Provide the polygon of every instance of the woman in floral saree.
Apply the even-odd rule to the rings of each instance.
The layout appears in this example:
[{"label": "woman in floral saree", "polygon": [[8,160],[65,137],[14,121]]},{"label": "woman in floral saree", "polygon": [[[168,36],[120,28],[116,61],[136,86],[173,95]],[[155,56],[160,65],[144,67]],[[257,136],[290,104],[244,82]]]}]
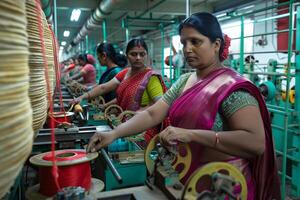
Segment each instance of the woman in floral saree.
[{"label": "woman in floral saree", "polygon": [[191,147],[192,155],[192,162],[187,175],[180,181],[184,183],[195,170],[207,163],[216,161],[227,162],[237,167],[243,174],[247,180],[248,200],[269,200],[273,199],[280,200],[280,191],[278,179],[268,110],[258,88],[236,72],[222,65],[222,61],[228,56],[229,38],[223,35],[218,21],[212,14],[201,12],[192,15],[180,24],[179,31],[181,41],[186,62],[197,71],[183,74],[164,96],[152,106],[137,115],[108,134],[97,132],[90,140],[88,151],[94,151],[110,143],[116,138],[128,136],[141,131],[161,122],[166,116],[170,117],[171,125],[162,131],[159,135],[163,145],[175,145],[179,142],[187,143]]}]

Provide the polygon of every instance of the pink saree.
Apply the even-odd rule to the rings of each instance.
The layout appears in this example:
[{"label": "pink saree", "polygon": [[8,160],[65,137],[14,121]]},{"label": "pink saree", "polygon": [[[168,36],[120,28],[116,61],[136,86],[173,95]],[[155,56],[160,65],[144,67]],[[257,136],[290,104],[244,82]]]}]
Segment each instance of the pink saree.
[{"label": "pink saree", "polygon": [[[172,126],[190,129],[200,129],[211,130],[213,126],[217,112],[222,102],[234,91],[241,89],[245,90],[255,97],[258,102],[265,129],[265,151],[263,155],[259,156],[252,160],[247,160],[239,158],[227,162],[232,164],[239,168],[245,176],[247,180],[248,190],[248,199],[265,200],[274,199],[279,200],[281,199],[280,190],[275,157],[269,114],[264,101],[257,87],[234,71],[228,68],[219,68],[208,75],[203,80],[187,90],[179,97],[174,101],[169,111],[169,115]],[[184,183],[192,172],[204,164],[198,158],[204,155],[200,152],[204,147],[191,141],[190,146],[192,150],[192,164],[186,176],[183,180]]]}]

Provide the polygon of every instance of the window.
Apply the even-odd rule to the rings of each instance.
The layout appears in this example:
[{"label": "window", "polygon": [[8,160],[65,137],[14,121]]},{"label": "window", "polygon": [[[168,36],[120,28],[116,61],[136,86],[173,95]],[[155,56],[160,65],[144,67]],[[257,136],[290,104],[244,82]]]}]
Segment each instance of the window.
[{"label": "window", "polygon": [[[221,24],[222,29],[223,33],[227,34],[230,38],[236,38],[240,37],[241,33],[241,24],[240,19],[239,21],[229,22]],[[254,28],[253,21],[252,21],[248,19],[246,20],[244,20],[244,36],[248,36],[253,35],[253,26]],[[231,41],[231,45],[229,51],[231,53],[239,53],[240,51],[240,39],[232,39]],[[253,38],[251,37],[244,39],[244,52],[252,52],[253,46]]]}]

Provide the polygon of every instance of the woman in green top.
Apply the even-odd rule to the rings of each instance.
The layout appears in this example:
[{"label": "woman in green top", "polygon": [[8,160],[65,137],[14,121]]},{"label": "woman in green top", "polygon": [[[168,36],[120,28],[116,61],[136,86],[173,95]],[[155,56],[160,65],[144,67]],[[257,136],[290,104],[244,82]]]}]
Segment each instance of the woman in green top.
[{"label": "woman in green top", "polygon": [[[120,54],[116,52],[112,44],[110,43],[102,43],[97,46],[97,56],[100,64],[107,67],[107,69],[101,76],[99,81],[99,85],[107,82],[114,78],[116,74],[118,74],[127,64],[127,59],[125,55]],[[108,102],[116,98],[114,90],[102,96],[105,100],[105,102]]]}]

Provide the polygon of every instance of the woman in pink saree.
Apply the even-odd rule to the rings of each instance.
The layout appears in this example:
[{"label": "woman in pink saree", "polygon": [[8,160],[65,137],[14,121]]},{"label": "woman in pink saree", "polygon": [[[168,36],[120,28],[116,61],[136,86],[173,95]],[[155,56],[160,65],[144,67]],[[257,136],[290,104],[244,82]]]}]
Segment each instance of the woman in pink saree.
[{"label": "woman in pink saree", "polygon": [[117,138],[135,134],[161,122],[166,116],[170,117],[171,125],[159,134],[160,138],[164,145],[173,145],[179,142],[188,143],[192,151],[192,164],[186,176],[182,180],[183,184],[195,170],[207,163],[218,161],[227,162],[237,167],[243,174],[247,181],[248,193],[247,200],[280,200],[280,190],[277,172],[269,114],[264,101],[257,87],[236,72],[222,65],[222,61],[227,57],[229,42],[228,38],[223,35],[218,21],[212,14],[201,12],[192,15],[181,23],[179,27],[179,32],[186,62],[197,71],[183,74],[172,86],[162,98],[152,106],[137,115],[108,134],[97,132],[90,140],[88,151],[93,151],[107,145]]}]

